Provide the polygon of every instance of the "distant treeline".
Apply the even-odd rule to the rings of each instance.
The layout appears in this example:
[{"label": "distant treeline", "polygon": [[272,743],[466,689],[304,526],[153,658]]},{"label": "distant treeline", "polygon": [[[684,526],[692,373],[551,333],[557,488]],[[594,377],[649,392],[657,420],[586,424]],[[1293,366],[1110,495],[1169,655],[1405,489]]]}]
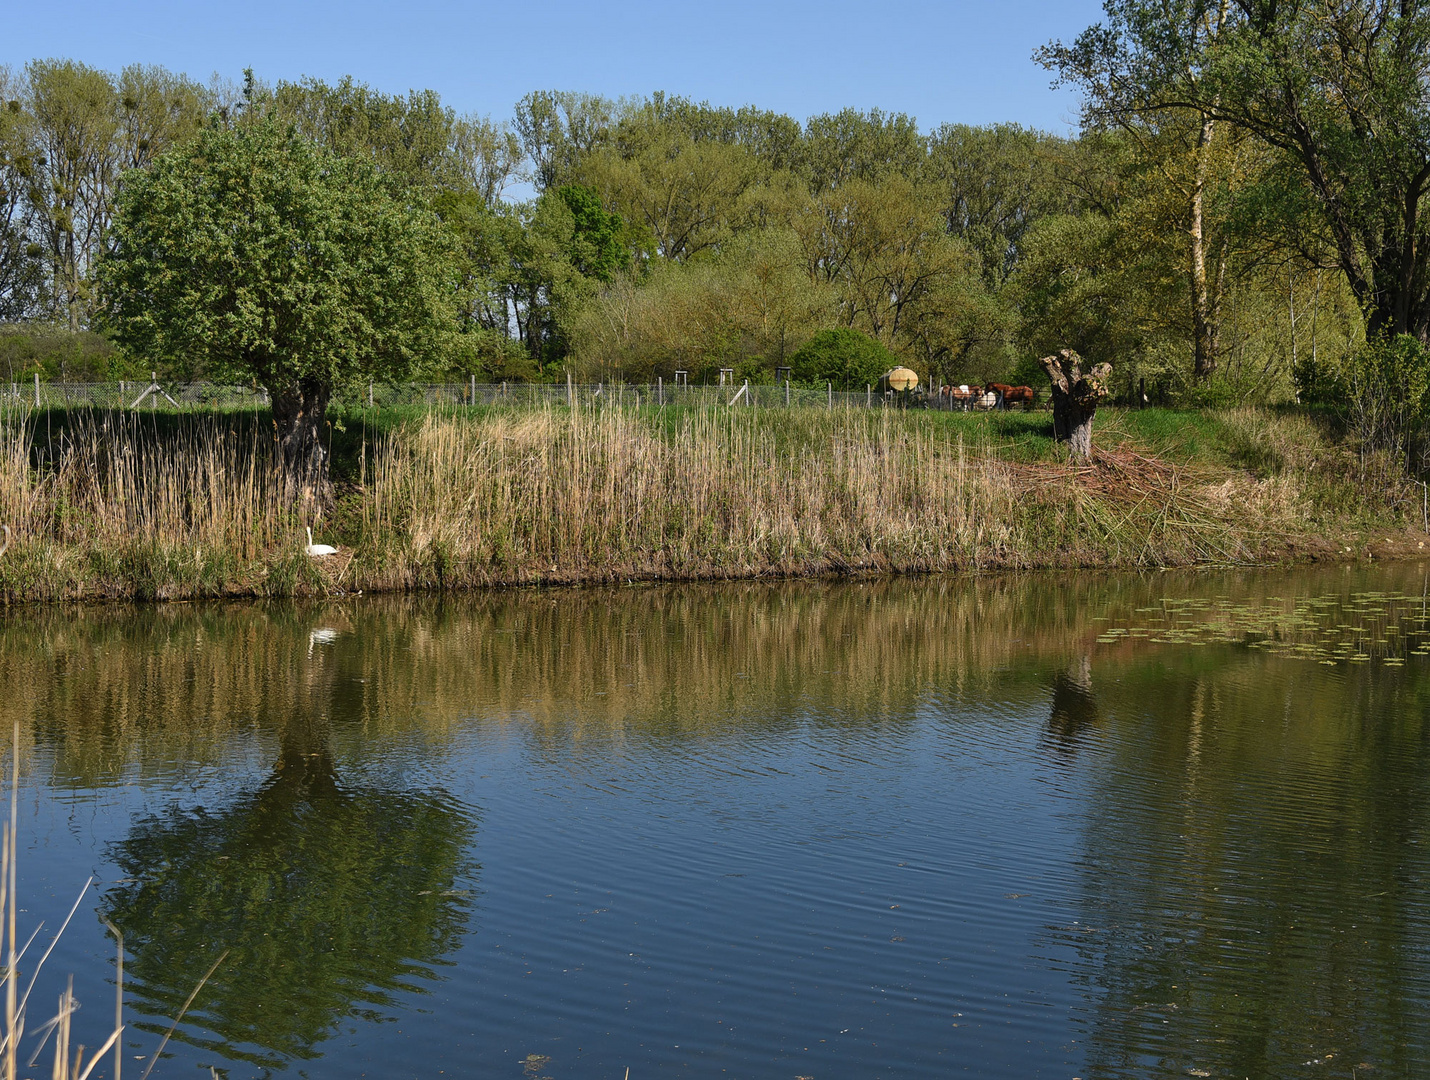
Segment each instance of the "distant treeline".
[{"label": "distant treeline", "polygon": [[116,75],[64,60],[38,60],[0,77],[0,322],[21,324],[0,329],[0,379],[130,377],[170,358],[128,357],[108,345],[94,272],[110,242],[113,207],[128,174],[185,145],[206,125],[235,126],[275,117],[333,152],[361,156],[436,213],[450,234],[458,281],[453,332],[430,362],[430,378],[648,380],[683,369],[696,382],[726,367],[755,382],[775,379],[822,330],[858,331],[934,382],[1040,381],[1036,358],[1062,346],[1111,363],[1119,395],[1139,386],[1184,400],[1290,398],[1297,366],[1343,355],[1364,337],[1364,315],[1325,240],[1265,207],[1268,190],[1286,179],[1273,149],[1232,124],[1208,125],[1194,109],[1093,118],[1071,139],[1010,125],[945,125],[925,132],[906,114],[850,110],[799,120],[755,107],[723,108],[661,93],[620,102],[577,92],[536,91],[518,101],[508,121],[458,115],[429,90],[390,97],[358,82],[201,83],[160,68],[133,66]]}]

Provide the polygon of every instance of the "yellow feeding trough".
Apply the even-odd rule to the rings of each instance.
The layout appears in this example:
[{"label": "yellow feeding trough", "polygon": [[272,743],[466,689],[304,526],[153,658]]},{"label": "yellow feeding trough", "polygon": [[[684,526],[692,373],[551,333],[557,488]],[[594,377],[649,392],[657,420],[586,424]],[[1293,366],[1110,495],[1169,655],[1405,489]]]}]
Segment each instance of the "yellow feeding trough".
[{"label": "yellow feeding trough", "polygon": [[881,378],[881,382],[887,389],[900,392],[912,390],[918,385],[918,375],[913,371],[904,367],[897,367],[885,373]]}]

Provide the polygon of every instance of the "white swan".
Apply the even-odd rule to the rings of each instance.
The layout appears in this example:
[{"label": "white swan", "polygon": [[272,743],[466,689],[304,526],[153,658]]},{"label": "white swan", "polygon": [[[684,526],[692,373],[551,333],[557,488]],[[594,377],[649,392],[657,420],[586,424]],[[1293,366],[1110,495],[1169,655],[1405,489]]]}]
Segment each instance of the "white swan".
[{"label": "white swan", "polygon": [[332,546],[324,544],[315,544],[313,541],[311,527],[306,527],[308,543],[305,549],[307,555],[314,557],[322,557],[336,554],[338,549]]}]

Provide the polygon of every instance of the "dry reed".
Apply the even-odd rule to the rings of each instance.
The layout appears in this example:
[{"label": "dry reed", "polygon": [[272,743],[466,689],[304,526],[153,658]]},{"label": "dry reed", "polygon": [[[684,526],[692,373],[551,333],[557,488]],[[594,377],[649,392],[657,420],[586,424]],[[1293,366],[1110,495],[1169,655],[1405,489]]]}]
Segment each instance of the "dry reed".
[{"label": "dry reed", "polygon": [[[1092,465],[1009,463],[986,440],[967,443],[956,428],[896,412],[714,409],[667,416],[648,410],[548,406],[468,415],[430,414],[379,437],[364,457],[361,482],[346,489],[326,520],[324,536],[346,549],[341,569],[303,555],[303,527],[321,519],[316,505],[285,502],[272,440],[260,427],[238,435],[223,415],[195,418],[176,434],[161,439],[130,414],[80,414],[58,439],[41,440],[22,422],[0,418],[0,519],[15,528],[15,547],[0,563],[0,594],[8,599],[175,598],[515,584],[1076,566],[1131,566],[1242,562],[1274,558],[1305,529],[1307,488],[1294,470],[1260,480],[1244,471],[1180,465],[1125,447],[1103,451]],[[1231,416],[1227,428],[1248,427],[1248,418]]]}]

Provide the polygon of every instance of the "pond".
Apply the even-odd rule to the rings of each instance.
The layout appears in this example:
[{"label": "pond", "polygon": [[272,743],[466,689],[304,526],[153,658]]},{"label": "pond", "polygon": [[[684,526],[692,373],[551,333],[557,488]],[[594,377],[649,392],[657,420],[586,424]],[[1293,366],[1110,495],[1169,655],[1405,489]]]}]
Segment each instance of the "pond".
[{"label": "pond", "polygon": [[136,1080],[196,984],[221,956],[152,1074],[157,1077],[509,1075],[513,1080],[674,1077],[1406,1077],[1430,1070],[1430,568],[1412,564],[1252,572],[691,586],[267,604],[16,610],[0,616],[0,732],[20,725],[20,927],[50,935],[93,877],[35,992],[47,1006],[74,975],[77,1040],[98,1045],[114,1008],[113,924],[126,938],[125,1075]]}]

